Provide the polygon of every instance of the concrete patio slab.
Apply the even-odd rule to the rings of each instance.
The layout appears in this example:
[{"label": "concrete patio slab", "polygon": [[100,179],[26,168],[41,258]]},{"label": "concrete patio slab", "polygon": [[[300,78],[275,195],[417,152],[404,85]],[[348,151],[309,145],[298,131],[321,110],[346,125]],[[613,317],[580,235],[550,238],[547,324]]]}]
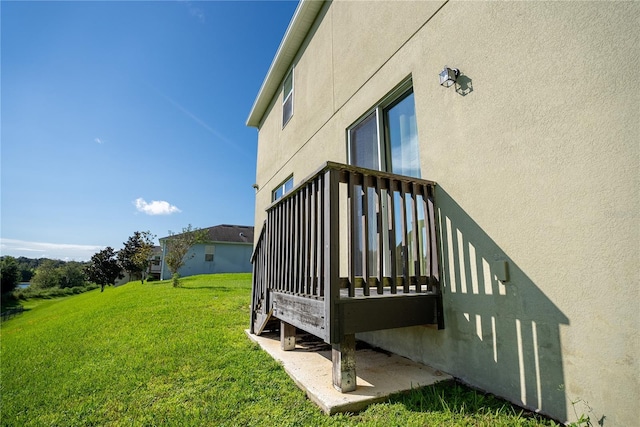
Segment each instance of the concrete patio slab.
[{"label": "concrete patio slab", "polygon": [[389,395],[451,379],[449,375],[397,355],[368,347],[357,346],[356,359],[357,390],[347,393],[341,393],[332,386],[332,367],[330,346],[312,336],[298,334],[295,350],[287,351],[280,350],[279,333],[266,333],[260,336],[255,336],[246,331],[249,338],[257,343],[264,350],[283,365],[285,370],[310,399],[318,405],[325,413],[332,414],[340,412],[357,412],[372,404],[386,399]]}]

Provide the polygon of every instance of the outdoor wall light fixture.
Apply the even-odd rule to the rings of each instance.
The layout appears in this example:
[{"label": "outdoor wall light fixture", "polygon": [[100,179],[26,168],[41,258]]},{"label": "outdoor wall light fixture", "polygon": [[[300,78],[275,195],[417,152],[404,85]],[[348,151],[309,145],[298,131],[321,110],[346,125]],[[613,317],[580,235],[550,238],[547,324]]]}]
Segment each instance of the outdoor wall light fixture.
[{"label": "outdoor wall light fixture", "polygon": [[456,80],[460,73],[457,68],[450,68],[446,65],[439,75],[440,81],[440,85],[448,88],[454,84]]}]

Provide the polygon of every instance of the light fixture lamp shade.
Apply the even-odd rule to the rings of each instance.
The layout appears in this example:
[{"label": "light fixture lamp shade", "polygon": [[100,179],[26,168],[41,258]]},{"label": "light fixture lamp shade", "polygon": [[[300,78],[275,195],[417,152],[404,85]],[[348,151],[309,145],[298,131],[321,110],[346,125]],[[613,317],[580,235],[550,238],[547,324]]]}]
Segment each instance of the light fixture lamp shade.
[{"label": "light fixture lamp shade", "polygon": [[450,68],[446,65],[439,75],[440,79],[440,85],[448,88],[454,84],[456,80],[459,75],[459,70],[456,68]]}]

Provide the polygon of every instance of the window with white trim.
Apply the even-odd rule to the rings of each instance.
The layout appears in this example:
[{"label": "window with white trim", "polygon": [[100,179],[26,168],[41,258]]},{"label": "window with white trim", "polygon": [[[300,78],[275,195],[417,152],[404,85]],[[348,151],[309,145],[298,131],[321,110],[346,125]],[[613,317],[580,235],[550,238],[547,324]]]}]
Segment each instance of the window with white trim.
[{"label": "window with white trim", "polygon": [[272,191],[272,201],[276,201],[282,197],[292,189],[293,185],[293,175],[287,179],[287,180],[282,183]]},{"label": "window with white trim", "polygon": [[293,114],[293,103],[294,81],[294,71],[295,70],[291,69],[285,78],[283,85],[283,103],[282,107],[283,113],[283,128],[291,118]]}]

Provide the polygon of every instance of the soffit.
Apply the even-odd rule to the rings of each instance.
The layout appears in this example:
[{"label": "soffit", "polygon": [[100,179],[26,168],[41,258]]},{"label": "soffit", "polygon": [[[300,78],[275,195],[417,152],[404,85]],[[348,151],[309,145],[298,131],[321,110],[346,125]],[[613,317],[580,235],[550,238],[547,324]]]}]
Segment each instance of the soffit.
[{"label": "soffit", "polygon": [[282,80],[289,69],[298,51],[315,20],[325,0],[301,0],[286,31],[265,78],[256,98],[246,123],[247,126],[255,127],[259,127],[265,112],[269,105],[274,95],[279,91]]}]

